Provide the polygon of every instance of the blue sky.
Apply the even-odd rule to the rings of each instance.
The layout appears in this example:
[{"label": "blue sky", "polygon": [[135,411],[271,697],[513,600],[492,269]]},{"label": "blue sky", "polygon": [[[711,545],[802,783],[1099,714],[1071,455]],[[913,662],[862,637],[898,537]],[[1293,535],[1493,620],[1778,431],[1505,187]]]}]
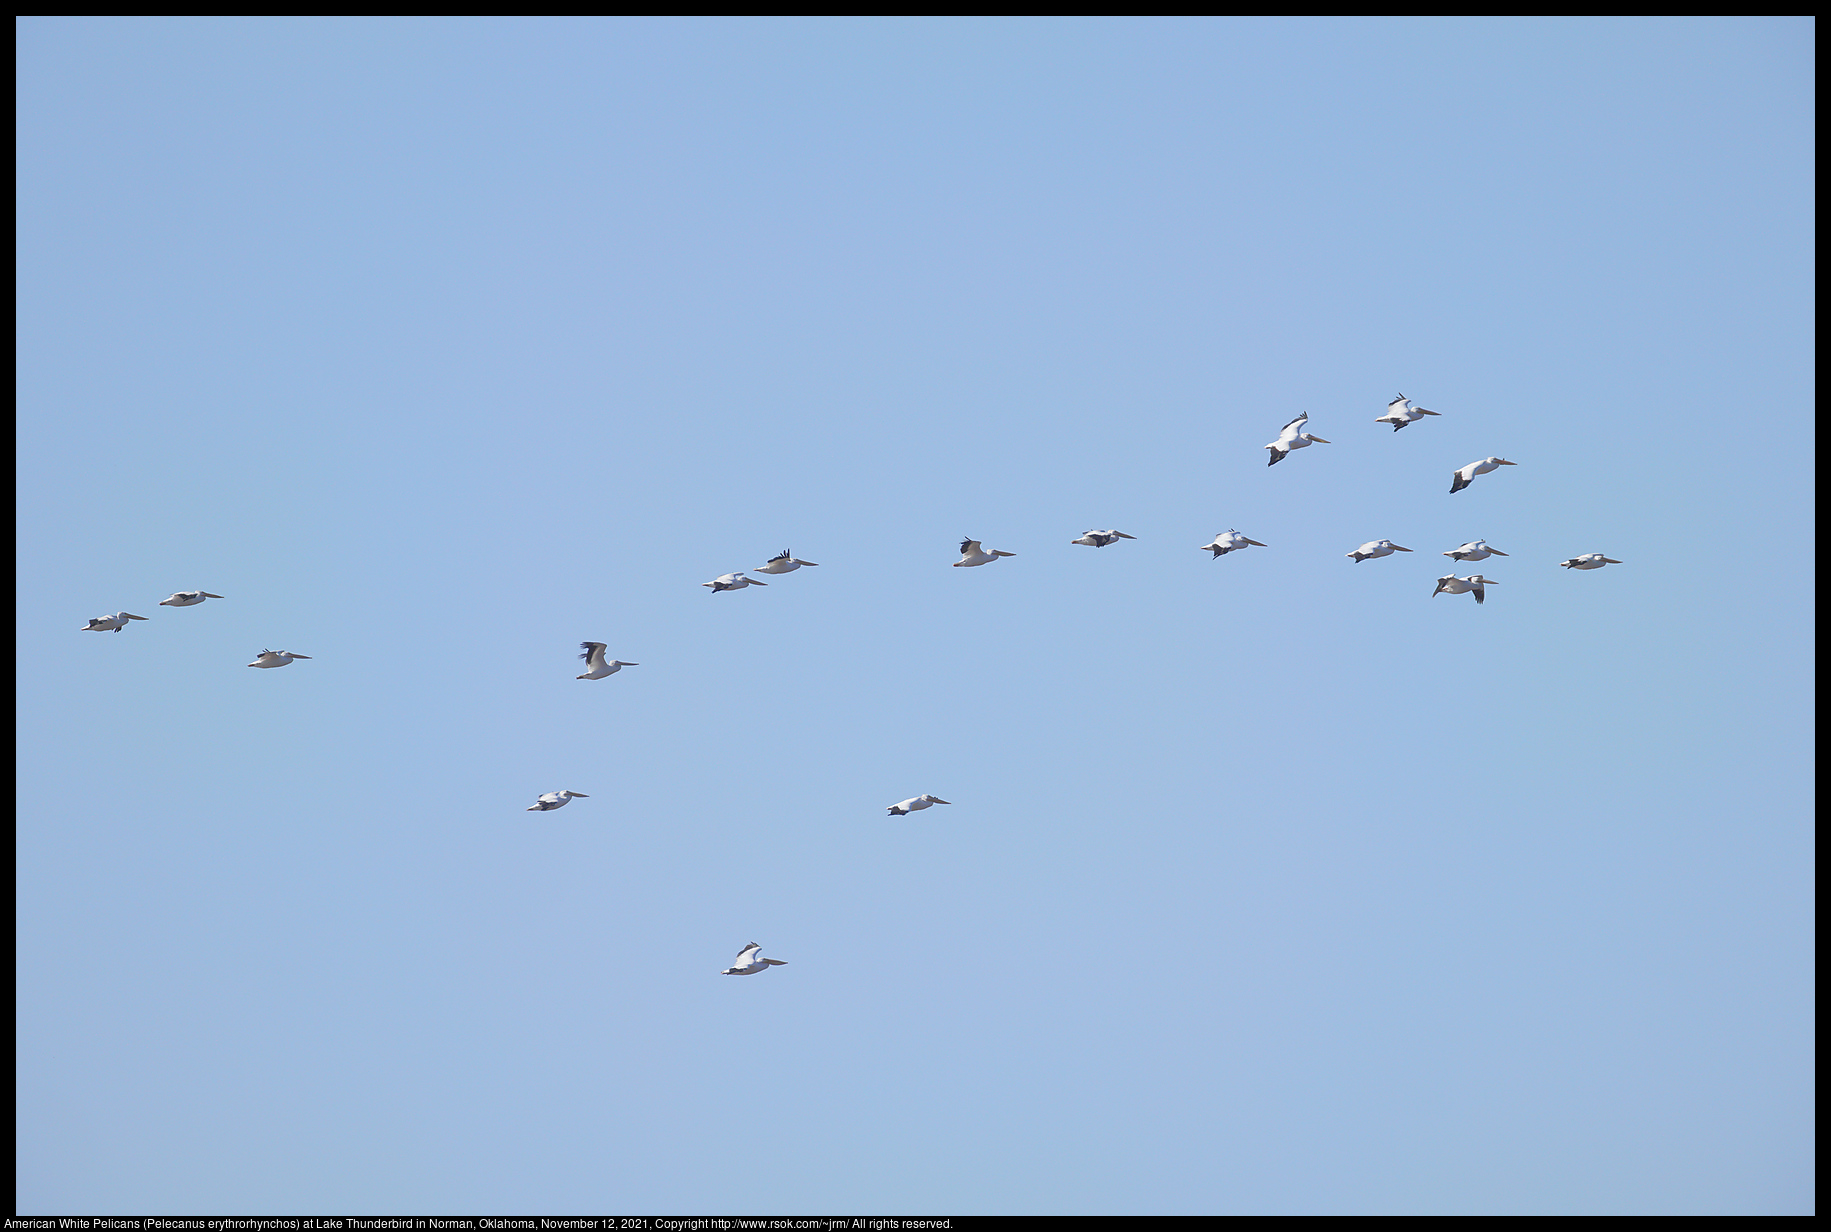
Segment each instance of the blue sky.
[{"label": "blue sky", "polygon": [[[33,20],[21,24],[19,1212],[1804,1214],[1810,1198],[1810,50],[1806,20]],[[1502,549],[1486,605],[1430,594],[1450,547],[1483,536]],[[787,548],[821,567],[718,596],[698,584]],[[1301,411],[1324,444],[1267,469],[1261,447]],[[642,664],[601,683],[573,680],[583,639]],[[1399,390],[1443,414],[1395,434],[1372,421]],[[749,940],[790,964],[749,980],[716,976]],[[1519,462],[1450,497],[1450,470],[1489,453]],[[1019,554],[985,569],[950,568],[963,535]],[[1213,561],[1197,547],[1230,526],[1268,544]],[[119,608],[153,618],[116,636],[76,630]],[[1342,554],[1386,536],[1417,551],[1357,565]],[[278,672],[243,668],[263,646],[315,656]],[[893,821],[884,806],[925,791],[955,803]],[[1097,552],[1067,541],[1108,525],[1138,538]],[[560,787],[591,794],[552,815],[522,810]],[[1596,550],[1627,563],[1583,574],[1555,562]],[[180,611],[157,601],[196,586],[227,597]]]}]

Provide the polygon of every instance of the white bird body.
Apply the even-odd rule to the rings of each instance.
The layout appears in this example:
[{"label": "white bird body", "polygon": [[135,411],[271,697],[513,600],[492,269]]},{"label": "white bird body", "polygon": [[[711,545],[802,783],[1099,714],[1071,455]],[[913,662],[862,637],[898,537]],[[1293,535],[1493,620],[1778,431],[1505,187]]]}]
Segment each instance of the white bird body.
[{"label": "white bird body", "polygon": [[1230,528],[1229,531],[1218,534],[1211,543],[1202,545],[1202,550],[1210,550],[1212,554],[1211,559],[1216,559],[1230,552],[1240,550],[1247,546],[1268,546],[1253,540]]},{"label": "white bird body", "polygon": [[1401,394],[1389,403],[1385,414],[1377,418],[1375,422],[1392,423],[1395,432],[1425,416],[1439,416],[1438,412],[1431,411],[1417,406]]},{"label": "white bird body", "polygon": [[1358,563],[1366,559],[1385,557],[1395,552],[1409,552],[1413,550],[1397,545],[1387,538],[1362,544],[1353,552],[1346,554]]},{"label": "white bird body", "polygon": [[573,798],[589,798],[587,794],[570,791],[559,791],[541,794],[537,799],[537,804],[523,811],[549,811],[563,807]]},{"label": "white bird body", "polygon": [[131,621],[149,619],[122,611],[113,614],[91,619],[80,631],[108,631],[119,632]]},{"label": "white bird body", "polygon": [[788,573],[802,567],[818,567],[816,562],[808,562],[793,558],[789,551],[785,550],[755,570],[772,575]]},{"label": "white bird body", "polygon": [[1560,563],[1562,567],[1579,570],[1591,570],[1601,568],[1606,565],[1624,563],[1599,553],[1593,553],[1575,557]]},{"label": "white bird body", "polygon": [[1098,548],[1110,545],[1121,539],[1135,539],[1135,536],[1112,530],[1090,530],[1082,536],[1071,541],[1072,544],[1090,546]]},{"label": "white bird body", "polygon": [[1311,443],[1332,443],[1324,439],[1302,432],[1302,426],[1307,422],[1308,416],[1306,412],[1283,427],[1277,440],[1263,447],[1271,452],[1267,466],[1273,465],[1282,460],[1291,451],[1308,447]]},{"label": "white bird body", "polygon": [[277,652],[264,649],[255,661],[245,666],[253,668],[276,668],[290,665],[293,661],[303,659],[308,660],[312,657],[286,651]]},{"label": "white bird body", "polygon": [[752,975],[777,965],[787,965],[785,961],[761,958],[760,953],[760,944],[752,942],[740,951],[735,960],[733,966],[720,973],[724,975]]},{"label": "white bird body", "polygon": [[160,606],[186,607],[202,603],[207,599],[215,598],[220,599],[222,596],[199,590],[190,592],[176,592],[168,599],[160,602]]},{"label": "white bird body", "polygon": [[1461,545],[1456,549],[1442,554],[1459,562],[1478,562],[1492,556],[1508,556],[1508,554],[1492,548],[1483,539]]},{"label": "white bird body", "polygon": [[743,589],[748,586],[767,586],[767,583],[747,578],[742,571],[719,576],[712,582],[700,584],[710,588],[714,594],[722,591]]},{"label": "white bird body", "polygon": [[1454,474],[1451,494],[1457,492],[1470,485],[1474,477],[1491,472],[1501,466],[1518,464],[1495,456],[1489,456],[1458,469]]},{"label": "white bird body", "polygon": [[623,667],[640,665],[638,663],[613,660],[606,661],[604,654],[607,643],[585,642],[580,644],[583,652],[577,657],[586,660],[587,672],[574,678],[593,680],[601,679],[617,672]]},{"label": "white bird body", "polygon": [[1497,584],[1479,574],[1471,575],[1465,578],[1459,578],[1452,574],[1439,578],[1432,597],[1440,593],[1460,594],[1465,593],[1473,593],[1478,604],[1485,602],[1485,586]]},{"label": "white bird body", "polygon": [[987,551],[983,549],[980,541],[964,538],[959,548],[963,557],[954,563],[954,567],[974,567],[995,561],[998,557],[1014,557],[1015,553],[999,550]]},{"label": "white bird body", "polygon": [[952,803],[928,794],[924,794],[917,797],[901,801],[888,807],[888,815],[897,816],[905,815],[911,812],[925,810],[936,804],[948,804]]}]

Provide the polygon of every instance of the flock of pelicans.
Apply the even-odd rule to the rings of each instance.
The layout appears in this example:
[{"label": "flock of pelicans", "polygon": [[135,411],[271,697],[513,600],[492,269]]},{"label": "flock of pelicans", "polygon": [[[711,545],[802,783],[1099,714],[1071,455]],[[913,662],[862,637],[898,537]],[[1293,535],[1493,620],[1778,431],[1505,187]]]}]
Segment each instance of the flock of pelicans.
[{"label": "flock of pelicans", "polygon": [[[1308,420],[1307,412],[1285,425],[1276,440],[1263,447],[1270,452],[1268,467],[1314,443],[1331,443],[1302,431]],[[605,658],[606,642],[580,643],[587,670],[575,678],[598,681],[636,663]],[[1472,593],[1478,605],[1485,602],[1485,587],[1496,583],[1478,573],[1459,577],[1452,572],[1437,579],[1434,595]],[[1400,394],[1375,422],[1392,423],[1395,432],[1436,412],[1419,407]],[[1450,493],[1462,491],[1477,477],[1516,463],[1491,455],[1455,470]],[[956,567],[978,567],[1016,554],[1005,550],[986,550],[978,539],[963,539]],[[749,943],[724,975],[752,975],[785,962],[761,957],[759,944]],[[1201,547],[1214,559],[1249,546],[1267,547],[1231,528]],[[1473,563],[1506,554],[1477,539],[1442,554],[1459,563]],[[1364,543],[1346,555],[1357,563],[1413,550],[1384,539]],[[817,565],[783,551],[753,571],[779,576]],[[768,585],[739,570],[702,584],[714,593]],[[89,620],[83,631],[121,631],[131,622],[149,618],[122,611]],[[1070,542],[1099,549],[1136,536],[1110,529],[1089,531]],[[250,668],[278,668],[312,657],[294,652],[263,649]],[[888,815],[901,816],[949,802],[927,793],[888,806]],[[587,794],[571,791],[543,793],[526,811],[551,811]],[[1563,568],[1591,570],[1622,562],[1597,552],[1559,562]],[[190,607],[222,596],[200,590],[174,593],[159,606]]]}]

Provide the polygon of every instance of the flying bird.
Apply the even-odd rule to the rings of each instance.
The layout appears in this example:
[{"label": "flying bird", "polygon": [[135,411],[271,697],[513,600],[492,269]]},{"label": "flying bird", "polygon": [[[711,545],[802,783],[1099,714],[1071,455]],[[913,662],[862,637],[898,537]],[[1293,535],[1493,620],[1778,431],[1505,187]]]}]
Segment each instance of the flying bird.
[{"label": "flying bird", "polygon": [[733,966],[720,973],[724,975],[752,975],[777,965],[787,965],[784,961],[760,958],[760,944],[752,942],[739,952]]},{"label": "flying bird", "polygon": [[276,668],[290,665],[293,661],[303,659],[310,659],[311,657],[288,651],[273,651],[264,649],[255,661],[245,666],[253,668]]},{"label": "flying bird", "polygon": [[1302,432],[1301,427],[1309,420],[1306,412],[1285,425],[1276,441],[1263,447],[1270,451],[1268,466],[1277,464],[1291,451],[1304,448],[1313,443],[1332,443],[1324,439]]},{"label": "flying bird", "polygon": [[1580,570],[1588,570],[1597,569],[1610,564],[1624,563],[1597,553],[1578,556],[1560,563],[1561,567]]},{"label": "flying bird", "polygon": [[936,804],[946,805],[952,803],[928,794],[924,794],[917,797],[901,801],[888,807],[888,815],[899,816],[929,808]]},{"label": "flying bird", "polygon": [[175,592],[168,600],[161,601],[159,605],[164,606],[182,607],[195,605],[212,598],[220,599],[222,596],[199,590],[188,592]]},{"label": "flying bird", "polygon": [[789,551],[785,550],[758,568],[757,571],[774,575],[789,573],[803,566],[817,567],[817,562],[809,562],[793,558]]},{"label": "flying bird", "polygon": [[1211,559],[1216,559],[1230,552],[1240,550],[1247,546],[1268,546],[1250,539],[1231,528],[1228,532],[1218,534],[1211,543],[1202,545],[1202,550],[1209,550],[1213,553]]},{"label": "flying bird", "polygon": [[589,798],[587,794],[570,791],[559,791],[542,794],[538,797],[536,804],[523,811],[549,811],[563,807],[573,798]]},{"label": "flying bird", "polygon": [[1378,558],[1390,555],[1394,552],[1411,552],[1411,549],[1397,545],[1387,538],[1362,544],[1353,552],[1346,554],[1358,563],[1366,559]]},{"label": "flying bird", "polygon": [[108,631],[119,632],[131,621],[149,619],[122,611],[101,617],[93,618],[79,631]]},{"label": "flying bird", "polygon": [[1508,556],[1508,554],[1492,548],[1483,539],[1461,545],[1456,549],[1442,554],[1459,562],[1478,562],[1492,556]]},{"label": "flying bird", "polygon": [[1494,456],[1490,456],[1484,459],[1473,462],[1455,471],[1451,490],[1452,494],[1469,486],[1475,476],[1488,473],[1503,465],[1518,465],[1513,462]]},{"label": "flying bird", "polygon": [[614,660],[606,661],[604,654],[607,644],[596,642],[584,642],[579,644],[583,652],[578,657],[586,661],[587,672],[574,678],[593,680],[601,679],[615,673],[625,666],[634,666],[640,664]]},{"label": "flying bird", "polygon": [[962,558],[954,563],[954,567],[975,567],[994,561],[1000,557],[1012,557],[1015,553],[999,550],[989,551],[983,550],[980,541],[964,538],[960,546]]},{"label": "flying bird", "polygon": [[1115,530],[1090,530],[1082,536],[1071,541],[1072,544],[1090,546],[1098,548],[1110,545],[1121,539],[1133,539],[1137,537]]},{"label": "flying bird", "polygon": [[1436,588],[1433,592],[1433,598],[1439,593],[1459,594],[1472,592],[1478,604],[1485,602],[1485,586],[1496,583],[1477,574],[1462,578],[1452,575],[1444,576],[1438,579]]},{"label": "flying bird", "polygon": [[714,594],[722,591],[737,590],[750,586],[767,586],[767,583],[747,578],[742,571],[719,576],[712,582],[700,584],[710,588]]},{"label": "flying bird", "polygon": [[1389,403],[1385,414],[1377,418],[1375,422],[1392,423],[1395,432],[1425,416],[1439,416],[1438,412],[1428,410],[1417,406],[1400,394]]}]

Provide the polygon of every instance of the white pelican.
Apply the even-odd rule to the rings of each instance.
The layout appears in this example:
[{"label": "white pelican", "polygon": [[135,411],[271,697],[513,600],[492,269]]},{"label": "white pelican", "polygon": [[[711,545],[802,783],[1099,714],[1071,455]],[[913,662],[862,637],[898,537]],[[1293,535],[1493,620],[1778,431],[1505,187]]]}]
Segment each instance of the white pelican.
[{"label": "white pelican", "polygon": [[1461,545],[1456,549],[1442,554],[1459,562],[1478,562],[1492,556],[1508,556],[1508,554],[1492,548],[1483,539]]},{"label": "white pelican", "polygon": [[1209,550],[1213,553],[1211,559],[1217,559],[1224,554],[1242,549],[1246,546],[1268,546],[1250,539],[1233,529],[1226,532],[1218,534],[1210,544],[1202,545],[1202,550]]},{"label": "white pelican", "polygon": [[245,666],[253,668],[277,668],[289,665],[295,660],[312,658],[311,657],[288,651],[281,651],[277,652],[264,649],[255,661]]},{"label": "white pelican", "polygon": [[1478,604],[1485,602],[1485,586],[1498,584],[1477,574],[1463,578],[1459,578],[1451,574],[1438,579],[1436,588],[1433,592],[1433,598],[1439,593],[1459,594],[1472,592]]},{"label": "white pelican", "polygon": [[1268,465],[1274,465],[1281,460],[1291,451],[1307,447],[1310,443],[1332,443],[1324,439],[1302,432],[1301,427],[1307,422],[1308,416],[1306,412],[1285,425],[1276,441],[1263,447],[1270,451]]},{"label": "white pelican", "polygon": [[741,571],[720,576],[711,582],[700,584],[703,586],[710,587],[713,593],[730,590],[736,590],[751,586],[765,586],[769,584],[745,577],[744,573]]},{"label": "white pelican", "polygon": [[733,966],[720,973],[724,975],[752,975],[777,965],[788,965],[782,960],[760,958],[760,944],[752,942],[739,952]]},{"label": "white pelican", "polygon": [[586,660],[587,672],[574,678],[593,680],[601,679],[615,673],[625,666],[634,666],[640,664],[614,660],[606,661],[604,654],[607,644],[596,642],[579,643],[583,651],[578,657]]},{"label": "white pelican", "polygon": [[1623,562],[1605,556],[1599,553],[1593,553],[1579,556],[1560,563],[1561,567],[1580,570],[1590,570],[1600,568],[1610,564],[1618,564]]},{"label": "white pelican", "polygon": [[928,794],[924,794],[917,797],[901,801],[888,807],[888,815],[899,816],[929,808],[936,804],[948,804],[952,803]]},{"label": "white pelican", "polygon": [[587,794],[570,791],[559,791],[541,794],[537,799],[537,804],[523,811],[549,811],[563,807],[573,798],[589,798]]},{"label": "white pelican", "polygon": [[1489,457],[1471,463],[1455,471],[1451,490],[1452,494],[1469,486],[1475,476],[1488,473],[1503,465],[1517,465],[1516,463],[1494,456]]},{"label": "white pelican", "polygon": [[1411,549],[1397,545],[1387,538],[1362,544],[1353,552],[1346,554],[1358,563],[1366,559],[1388,556],[1394,552],[1411,552]]},{"label": "white pelican", "polygon": [[89,620],[81,631],[113,631],[118,633],[129,621],[149,619],[123,611]]},{"label": "white pelican", "polygon": [[168,600],[161,601],[159,605],[164,606],[182,607],[195,605],[212,598],[220,599],[222,596],[199,590],[188,592],[175,592]]},{"label": "white pelican", "polygon": [[974,567],[989,563],[1000,557],[1008,557],[1016,555],[1008,551],[996,550],[988,552],[983,549],[980,541],[964,538],[959,548],[963,558],[954,563],[954,567]]},{"label": "white pelican", "polygon": [[1133,539],[1137,537],[1114,530],[1090,530],[1082,536],[1071,541],[1072,544],[1090,546],[1098,548],[1110,545],[1121,539]]},{"label": "white pelican", "polygon": [[1396,432],[1411,423],[1416,422],[1424,416],[1439,416],[1438,412],[1431,411],[1417,406],[1400,394],[1389,403],[1385,414],[1377,418],[1375,422],[1392,423]]},{"label": "white pelican", "polygon": [[803,566],[818,567],[816,562],[809,562],[793,558],[789,551],[785,550],[762,565],[756,571],[774,575],[791,572]]}]

